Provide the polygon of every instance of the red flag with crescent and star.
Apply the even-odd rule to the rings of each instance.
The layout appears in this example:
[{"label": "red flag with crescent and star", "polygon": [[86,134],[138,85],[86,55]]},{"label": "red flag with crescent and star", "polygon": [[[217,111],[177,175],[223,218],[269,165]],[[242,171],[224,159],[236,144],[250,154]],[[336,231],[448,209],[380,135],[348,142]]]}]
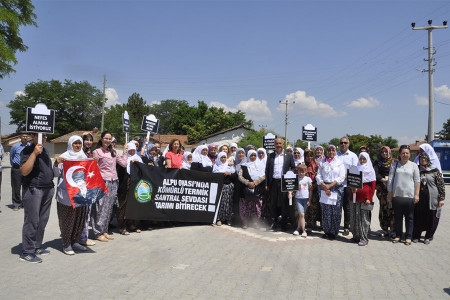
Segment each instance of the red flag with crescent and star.
[{"label": "red flag with crescent and star", "polygon": [[93,204],[109,193],[109,192],[105,184],[96,161],[91,159],[78,161],[64,160],[63,164],[64,176],[67,189],[73,208]]}]

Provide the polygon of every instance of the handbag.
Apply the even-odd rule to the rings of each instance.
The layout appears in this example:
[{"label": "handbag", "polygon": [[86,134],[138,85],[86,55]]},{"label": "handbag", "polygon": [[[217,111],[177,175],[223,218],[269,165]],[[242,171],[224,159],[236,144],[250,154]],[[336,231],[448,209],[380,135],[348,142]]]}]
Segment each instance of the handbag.
[{"label": "handbag", "polygon": [[361,204],[361,210],[372,211],[374,207],[374,202],[371,202],[371,203],[367,205],[365,204]]}]

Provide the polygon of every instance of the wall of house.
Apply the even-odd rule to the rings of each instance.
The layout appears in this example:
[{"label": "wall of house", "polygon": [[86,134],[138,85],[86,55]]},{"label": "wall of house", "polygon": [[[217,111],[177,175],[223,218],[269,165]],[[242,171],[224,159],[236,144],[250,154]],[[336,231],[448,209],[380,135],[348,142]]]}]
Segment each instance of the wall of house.
[{"label": "wall of house", "polygon": [[213,143],[220,145],[225,143],[229,145],[232,143],[238,143],[242,138],[246,137],[249,131],[249,130],[242,128],[238,128],[238,129],[231,131],[226,132],[222,134],[217,135],[210,138],[201,140],[196,143],[196,145],[210,144]]}]

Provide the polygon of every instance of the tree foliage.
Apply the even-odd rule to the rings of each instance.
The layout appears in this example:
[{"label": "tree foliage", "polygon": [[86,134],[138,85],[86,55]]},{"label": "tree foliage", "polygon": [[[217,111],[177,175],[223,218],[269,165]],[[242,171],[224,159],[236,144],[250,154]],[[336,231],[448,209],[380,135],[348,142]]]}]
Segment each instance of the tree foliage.
[{"label": "tree foliage", "polygon": [[298,139],[295,143],[294,147],[297,147],[295,148],[299,147],[303,149],[303,150],[307,149],[308,145],[308,142],[303,141],[300,139]]},{"label": "tree foliage", "polygon": [[440,139],[443,140],[450,140],[450,118],[449,118],[446,123],[443,124],[443,128],[439,133]]},{"label": "tree foliage", "polygon": [[248,135],[242,139],[238,142],[238,147],[244,148],[248,145],[252,145],[256,147],[256,148],[260,148],[263,146],[262,141],[263,136],[267,135],[269,132],[273,134],[278,137],[282,137],[276,133],[272,131],[266,131],[260,130],[262,131],[249,131]]},{"label": "tree foliage", "polygon": [[16,70],[12,67],[17,64],[16,52],[18,51],[25,52],[28,48],[24,43],[20,35],[20,26],[32,25],[37,27],[36,21],[36,16],[33,11],[34,9],[31,0],[1,0],[0,3],[0,79]]},{"label": "tree foliage", "polygon": [[101,91],[91,85],[86,81],[78,82],[73,82],[69,80],[62,82],[56,80],[46,81],[40,81],[28,83],[25,87],[24,94],[18,95],[7,106],[10,110],[10,123],[18,126],[18,131],[25,130],[26,120],[26,107],[33,107],[39,103],[43,103],[50,109],[56,110],[55,121],[55,131],[54,136],[60,136],[76,130],[91,130],[95,127],[99,127],[101,119],[101,111],[103,95]]}]

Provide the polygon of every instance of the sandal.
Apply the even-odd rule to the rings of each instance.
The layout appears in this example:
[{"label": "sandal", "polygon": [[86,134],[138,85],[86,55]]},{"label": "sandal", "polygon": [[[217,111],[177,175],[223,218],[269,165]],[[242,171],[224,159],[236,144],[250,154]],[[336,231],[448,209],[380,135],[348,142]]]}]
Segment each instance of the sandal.
[{"label": "sandal", "polygon": [[400,241],[400,238],[394,238],[392,241],[392,243],[396,244],[397,243]]},{"label": "sandal", "polygon": [[411,240],[407,239],[404,244],[408,246],[412,245],[411,244]]},{"label": "sandal", "polygon": [[141,233],[141,229],[136,229],[136,233]]},{"label": "sandal", "polygon": [[123,230],[121,230],[119,231],[121,235],[130,235],[130,233],[125,229]]},{"label": "sandal", "polygon": [[108,242],[109,241],[105,236],[101,235],[96,238],[98,241],[104,242]]}]

